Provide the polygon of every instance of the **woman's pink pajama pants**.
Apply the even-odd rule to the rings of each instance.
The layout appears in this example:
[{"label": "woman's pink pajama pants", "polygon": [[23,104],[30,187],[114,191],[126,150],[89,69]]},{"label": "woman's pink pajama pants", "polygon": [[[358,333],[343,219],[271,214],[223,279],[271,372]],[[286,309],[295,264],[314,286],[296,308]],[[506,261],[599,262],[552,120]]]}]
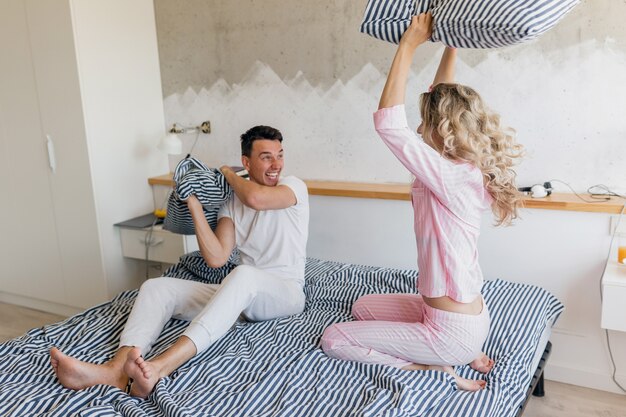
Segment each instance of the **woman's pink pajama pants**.
[{"label": "woman's pink pajama pants", "polygon": [[444,311],[427,306],[419,294],[373,294],[361,297],[355,302],[352,311],[355,321],[334,324],[325,330],[321,340],[321,347],[327,355],[339,359],[369,363],[384,364],[400,368],[411,364],[451,366],[468,364],[479,356],[488,333],[490,320],[486,305],[483,300],[483,309],[479,315],[471,315]]}]

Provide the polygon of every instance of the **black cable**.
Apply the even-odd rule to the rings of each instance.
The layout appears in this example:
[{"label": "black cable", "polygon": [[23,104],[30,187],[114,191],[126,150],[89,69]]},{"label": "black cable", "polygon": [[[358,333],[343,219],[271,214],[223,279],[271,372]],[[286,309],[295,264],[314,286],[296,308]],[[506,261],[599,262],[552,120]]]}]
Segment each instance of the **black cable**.
[{"label": "black cable", "polygon": [[149,279],[150,260],[149,259],[149,249],[151,245],[152,241],[152,237],[154,228],[158,220],[158,216],[157,218],[156,215],[145,238],[145,256],[146,266],[145,279]]},{"label": "black cable", "polygon": [[[151,245],[152,241],[152,237],[154,228],[159,219],[155,214],[155,217],[146,236],[145,241],[145,263],[146,267],[145,278],[149,279],[150,260],[149,259],[149,249]],[[173,190],[174,189],[170,189],[167,194],[160,207],[164,206],[168,200]]]},{"label": "black cable", "polygon": [[198,141],[200,135],[200,131],[197,131],[195,140],[194,141],[191,148],[188,153],[186,157],[184,158],[186,159],[190,157]]}]

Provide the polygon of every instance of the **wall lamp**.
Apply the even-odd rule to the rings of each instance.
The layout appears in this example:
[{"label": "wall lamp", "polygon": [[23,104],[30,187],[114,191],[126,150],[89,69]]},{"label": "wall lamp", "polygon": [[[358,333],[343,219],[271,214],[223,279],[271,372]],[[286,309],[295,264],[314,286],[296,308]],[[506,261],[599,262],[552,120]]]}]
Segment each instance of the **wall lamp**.
[{"label": "wall lamp", "polygon": [[179,136],[181,134],[196,133],[196,138],[189,153],[190,155],[194,148],[199,137],[200,133],[209,134],[211,133],[211,125],[210,121],[204,121],[199,125],[190,127],[184,126],[180,126],[174,123],[172,127],[159,143],[158,148],[169,154],[174,155],[182,154],[182,141]]}]

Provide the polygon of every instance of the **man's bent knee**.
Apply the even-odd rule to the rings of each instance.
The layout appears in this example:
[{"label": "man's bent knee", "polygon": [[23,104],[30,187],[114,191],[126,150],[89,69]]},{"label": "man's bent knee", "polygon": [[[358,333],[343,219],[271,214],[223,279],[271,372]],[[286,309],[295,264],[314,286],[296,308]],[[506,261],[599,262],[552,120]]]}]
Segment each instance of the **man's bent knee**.
[{"label": "man's bent knee", "polygon": [[152,278],[145,281],[140,287],[140,291],[145,293],[150,292],[160,292],[165,287],[169,285],[172,278],[162,277],[157,278]]},{"label": "man's bent knee", "polygon": [[228,284],[233,285],[241,285],[245,287],[250,286],[255,283],[255,276],[259,271],[258,269],[252,266],[246,265],[240,265],[233,269],[223,280],[222,285]]}]

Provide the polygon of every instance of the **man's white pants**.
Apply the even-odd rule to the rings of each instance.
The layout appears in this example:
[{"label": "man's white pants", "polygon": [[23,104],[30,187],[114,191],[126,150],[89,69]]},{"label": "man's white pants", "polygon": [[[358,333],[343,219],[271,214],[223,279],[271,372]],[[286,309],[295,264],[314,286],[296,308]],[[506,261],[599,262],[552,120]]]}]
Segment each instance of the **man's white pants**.
[{"label": "man's white pants", "polygon": [[170,318],[182,319],[191,322],[183,334],[191,339],[199,354],[226,333],[242,313],[245,318],[251,321],[261,321],[301,313],[306,302],[302,287],[295,279],[285,279],[248,265],[239,265],[218,285],[167,277],[150,279],[142,285],[120,339],[120,346],[135,346],[140,348],[143,356],[149,352]]}]

